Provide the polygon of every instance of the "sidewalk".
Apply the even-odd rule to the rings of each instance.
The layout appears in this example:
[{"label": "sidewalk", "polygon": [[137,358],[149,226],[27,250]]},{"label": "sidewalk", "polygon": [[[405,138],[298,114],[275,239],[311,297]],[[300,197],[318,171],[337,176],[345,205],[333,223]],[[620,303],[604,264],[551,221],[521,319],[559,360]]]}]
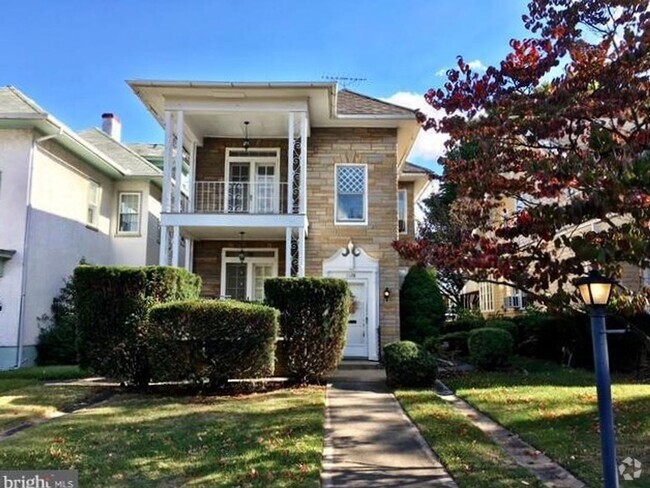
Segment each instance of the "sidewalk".
[{"label": "sidewalk", "polygon": [[404,413],[394,396],[386,390],[384,371],[379,369],[348,369],[339,371],[330,378],[331,385],[328,389],[322,486],[325,488],[339,486],[353,487],[386,486],[414,487],[427,486],[456,487],[455,483],[434,455],[416,428]]}]

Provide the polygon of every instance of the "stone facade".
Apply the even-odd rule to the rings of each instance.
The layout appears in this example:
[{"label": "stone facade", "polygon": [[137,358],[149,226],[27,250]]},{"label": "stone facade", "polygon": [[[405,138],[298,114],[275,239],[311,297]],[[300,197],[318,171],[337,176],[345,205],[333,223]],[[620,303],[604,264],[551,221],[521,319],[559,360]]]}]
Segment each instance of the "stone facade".
[{"label": "stone facade", "polygon": [[[307,175],[309,234],[306,246],[306,275],[322,276],[323,259],[327,259],[351,240],[380,262],[379,292],[388,287],[391,291],[390,300],[379,299],[379,321],[381,345],[399,339],[399,298],[398,255],[391,246],[398,237],[397,218],[397,169],[396,154],[397,134],[395,129],[361,128],[332,129],[313,128],[308,142]],[[368,164],[368,225],[336,225],[334,213],[335,203],[335,165],[342,163]]]},{"label": "stone facade", "polygon": [[[307,143],[307,211],[309,223],[309,233],[306,243],[306,276],[322,276],[323,260],[330,257],[351,240],[379,262],[380,270],[378,291],[390,288],[391,296],[388,301],[378,296],[381,346],[399,339],[399,257],[391,245],[398,237],[397,210],[397,129],[373,128],[312,128]],[[368,164],[368,223],[363,225],[335,225],[335,165],[339,163]],[[204,295],[214,297],[220,295],[221,257],[223,247],[239,247],[239,241],[195,241],[194,270],[204,279]],[[206,180],[218,181],[224,179],[225,150],[229,147],[241,147],[241,139],[228,139],[206,138],[203,146],[197,152],[197,181]],[[286,181],[287,163],[287,139],[251,140],[251,147],[281,147],[280,169],[281,181]],[[284,275],[285,241],[245,241],[245,247],[277,247],[279,256],[278,273]],[[411,184],[409,217],[412,221],[413,192]]]}]

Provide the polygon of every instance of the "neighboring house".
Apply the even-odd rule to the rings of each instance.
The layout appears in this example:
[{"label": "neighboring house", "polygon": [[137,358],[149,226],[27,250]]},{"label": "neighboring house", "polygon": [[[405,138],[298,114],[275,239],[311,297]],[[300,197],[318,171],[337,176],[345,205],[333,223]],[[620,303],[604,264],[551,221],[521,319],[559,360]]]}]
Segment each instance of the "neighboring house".
[{"label": "neighboring house", "polygon": [[[512,316],[524,313],[527,307],[536,305],[527,297],[526,293],[512,286],[488,282],[479,282],[469,281],[462,290],[462,297],[465,308],[472,308],[477,309],[487,318],[495,316]],[[637,292],[643,288],[650,286],[650,270],[645,270],[627,263],[621,263],[621,276],[617,278],[620,285],[632,291]],[[504,199],[501,207],[495,211],[495,218],[502,219],[506,226],[508,219],[515,216],[524,209],[523,201],[513,198]],[[606,224],[595,220],[591,220],[572,227],[565,231],[577,235],[590,231],[600,232]],[[572,255],[572,251],[567,248],[559,250],[559,257],[563,259]]]},{"label": "neighboring house", "polygon": [[[427,174],[411,171],[405,160],[420,128],[413,111],[347,90],[337,90],[336,83],[224,83],[129,81],[130,86],[165,130],[163,201],[160,264],[180,266],[184,254],[188,268],[202,276],[205,296],[257,300],[264,299],[264,279],[275,276],[331,276],[348,280],[356,302],[349,323],[345,356],[378,360],[381,345],[399,339],[399,282],[400,260],[391,243],[400,237],[399,226],[412,233],[413,200],[428,180]],[[182,181],[183,161],[189,165],[188,207],[182,205],[182,188],[173,182]],[[402,224],[398,220],[398,197],[407,201]],[[134,148],[144,155],[149,148],[140,145]]]},{"label": "neighboring house", "polygon": [[0,87],[0,370],[30,364],[35,359],[35,346],[39,332],[39,317],[49,313],[52,302],[67,278],[82,259],[97,264],[145,265],[157,263],[159,254],[159,222],[162,179],[162,172],[119,142],[120,124],[115,116],[104,114],[103,126],[112,136],[98,129],[76,133],[13,87]]}]

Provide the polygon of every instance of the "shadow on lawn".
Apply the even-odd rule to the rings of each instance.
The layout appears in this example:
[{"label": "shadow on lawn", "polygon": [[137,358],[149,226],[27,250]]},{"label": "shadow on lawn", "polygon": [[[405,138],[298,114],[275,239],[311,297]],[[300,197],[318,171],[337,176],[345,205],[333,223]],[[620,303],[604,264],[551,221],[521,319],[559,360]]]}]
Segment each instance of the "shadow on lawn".
[{"label": "shadow on lawn", "polygon": [[181,485],[189,481],[206,486],[268,486],[276,480],[283,480],[283,486],[317,486],[322,445],[323,407],[321,392],[286,391],[240,398],[199,397],[195,398],[162,398],[122,395],[105,404],[50,423],[35,427],[25,434],[4,443],[0,456],[0,464],[15,469],[55,468],[62,469],[73,467],[79,469],[81,486]]}]

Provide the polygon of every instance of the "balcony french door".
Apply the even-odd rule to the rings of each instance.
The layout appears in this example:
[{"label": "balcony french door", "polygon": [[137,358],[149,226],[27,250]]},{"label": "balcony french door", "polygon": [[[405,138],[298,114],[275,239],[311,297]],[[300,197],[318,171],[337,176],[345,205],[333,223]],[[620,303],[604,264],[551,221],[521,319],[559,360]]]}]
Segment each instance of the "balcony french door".
[{"label": "balcony french door", "polygon": [[256,213],[265,214],[278,212],[280,199],[280,188],[276,164],[263,162],[231,162],[229,166],[225,207],[229,213]]}]

